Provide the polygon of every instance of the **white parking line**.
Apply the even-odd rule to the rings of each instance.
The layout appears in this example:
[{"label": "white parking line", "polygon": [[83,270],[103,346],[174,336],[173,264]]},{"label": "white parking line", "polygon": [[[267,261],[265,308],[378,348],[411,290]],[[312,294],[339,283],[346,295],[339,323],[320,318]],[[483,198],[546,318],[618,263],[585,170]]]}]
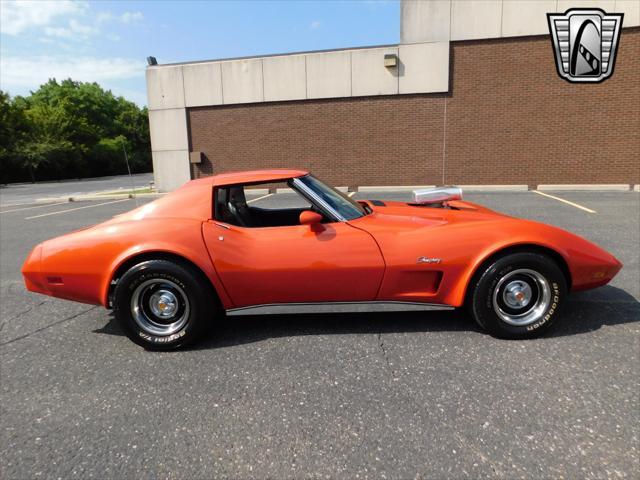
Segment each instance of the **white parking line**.
[{"label": "white parking line", "polygon": [[274,194],[269,194],[262,196],[248,201],[245,203],[249,204],[265,198],[272,196]]},{"label": "white parking line", "polygon": [[572,206],[574,207],[593,214],[597,213],[596,211],[580,205],[576,203],[557,197],[552,195],[541,192],[537,190],[532,190],[532,192],[558,201]]},{"label": "white parking line", "polygon": [[83,209],[117,203],[132,200],[128,198],[124,199],[107,202],[96,204],[79,207],[43,214],[24,218],[27,220],[39,218],[42,217],[66,213]]},{"label": "white parking line", "polygon": [[63,202],[56,203],[42,204],[28,207],[9,210],[0,211],[0,214],[28,210],[36,208],[50,207],[51,206],[60,205],[69,203],[67,200]]},{"label": "white parking line", "polygon": [[26,202],[28,203],[23,203],[5,204],[0,204],[0,208],[16,207],[28,205],[31,205],[35,202]]},{"label": "white parking line", "polygon": [[353,197],[357,192],[354,191],[349,193],[348,194],[349,197]]}]

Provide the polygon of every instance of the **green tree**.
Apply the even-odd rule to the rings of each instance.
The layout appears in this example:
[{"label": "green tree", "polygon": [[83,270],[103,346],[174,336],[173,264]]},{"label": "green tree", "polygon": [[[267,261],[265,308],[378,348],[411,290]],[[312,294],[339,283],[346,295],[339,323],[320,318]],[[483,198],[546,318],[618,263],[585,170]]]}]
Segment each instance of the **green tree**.
[{"label": "green tree", "polygon": [[147,110],[121,97],[114,96],[111,91],[105,90],[96,83],[76,82],[70,79],[59,82],[54,79],[44,84],[29,96],[11,99],[5,94],[0,95],[0,116],[2,123],[0,157],[7,174],[2,176],[13,179],[34,179],[69,178],[127,173],[124,153],[126,149],[133,172],[151,171],[151,163]]},{"label": "green tree", "polygon": [[20,162],[16,155],[16,145],[25,134],[27,128],[24,113],[11,99],[8,94],[0,91],[0,184],[17,179],[16,173],[22,169]]},{"label": "green tree", "polygon": [[59,168],[64,166],[66,160],[80,158],[82,145],[75,144],[66,138],[65,132],[70,128],[71,120],[63,109],[58,106],[52,107],[45,104],[36,104],[23,111],[28,125],[28,134],[23,136],[18,142],[16,156],[29,173],[31,182],[36,180],[36,173],[42,166],[49,165]]}]

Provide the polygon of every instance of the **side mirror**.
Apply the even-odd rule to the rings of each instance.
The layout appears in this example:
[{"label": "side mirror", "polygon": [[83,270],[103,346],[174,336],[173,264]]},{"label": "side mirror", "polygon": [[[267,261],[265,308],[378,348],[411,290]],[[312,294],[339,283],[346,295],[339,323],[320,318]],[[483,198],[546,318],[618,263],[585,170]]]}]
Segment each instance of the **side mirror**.
[{"label": "side mirror", "polygon": [[318,224],[322,221],[323,217],[319,214],[309,210],[307,210],[300,213],[299,220],[300,225],[308,225],[312,227]]}]

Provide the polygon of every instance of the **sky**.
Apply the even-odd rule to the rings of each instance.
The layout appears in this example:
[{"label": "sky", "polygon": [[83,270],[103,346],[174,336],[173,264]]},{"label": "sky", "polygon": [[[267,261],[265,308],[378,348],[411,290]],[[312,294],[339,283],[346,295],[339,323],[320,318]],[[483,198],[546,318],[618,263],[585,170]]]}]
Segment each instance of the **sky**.
[{"label": "sky", "polygon": [[144,77],[147,56],[155,56],[160,64],[186,61],[399,43],[400,9],[399,0],[313,1],[300,0],[280,1],[158,1],[93,1],[51,0],[22,1],[0,0],[0,88],[12,95],[27,95],[50,78],[97,82],[105,88],[142,106],[146,104],[146,89]]}]

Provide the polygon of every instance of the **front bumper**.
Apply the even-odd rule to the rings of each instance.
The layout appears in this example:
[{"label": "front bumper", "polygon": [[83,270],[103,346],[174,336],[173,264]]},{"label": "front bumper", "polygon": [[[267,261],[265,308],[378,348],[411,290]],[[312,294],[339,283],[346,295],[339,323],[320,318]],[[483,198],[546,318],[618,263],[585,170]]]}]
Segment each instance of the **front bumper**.
[{"label": "front bumper", "polygon": [[45,294],[49,295],[51,293],[46,289],[42,271],[42,254],[43,248],[42,244],[37,244],[30,253],[24,263],[21,270],[27,290],[37,293]]}]

